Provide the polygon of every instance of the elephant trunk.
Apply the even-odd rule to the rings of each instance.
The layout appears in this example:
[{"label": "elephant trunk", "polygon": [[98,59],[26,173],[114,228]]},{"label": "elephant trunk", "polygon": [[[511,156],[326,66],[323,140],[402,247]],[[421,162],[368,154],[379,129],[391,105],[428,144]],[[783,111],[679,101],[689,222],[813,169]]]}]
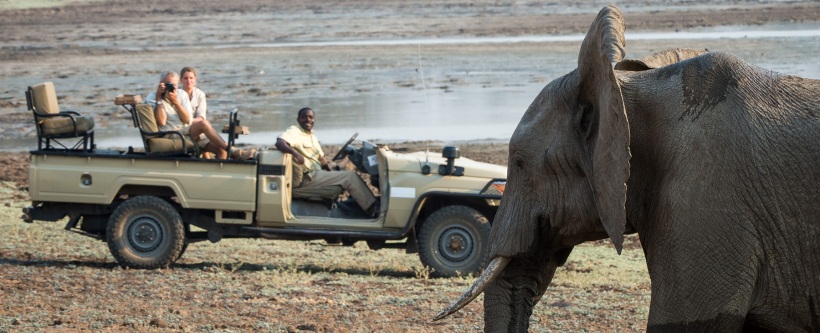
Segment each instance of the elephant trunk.
[{"label": "elephant trunk", "polygon": [[459,310],[471,302],[485,290],[489,284],[493,282],[503,271],[511,259],[507,257],[495,257],[487,266],[480,276],[469,289],[462,294],[459,298],[435,316],[432,321],[436,321],[444,318]]},{"label": "elephant trunk", "polygon": [[544,264],[521,258],[514,260],[510,257],[498,256],[494,257],[473,285],[456,300],[434,317],[432,321],[440,320],[454,313],[471,302],[486,290],[484,304],[485,332],[527,332],[530,318],[535,305],[541,298],[550,284],[558,267],[564,264],[573,248],[567,248],[557,252]]},{"label": "elephant trunk", "polygon": [[487,288],[484,298],[485,303],[484,310],[485,332],[527,332],[530,318],[535,304],[539,296],[537,284],[535,280],[523,277],[515,277],[511,279],[497,279]]},{"label": "elephant trunk", "polygon": [[486,289],[484,299],[484,310],[485,332],[528,332],[529,322],[535,305],[539,302],[553,279],[557,268],[564,263],[572,248],[567,248],[557,252],[545,263],[525,258],[512,259],[501,276],[493,281]]}]

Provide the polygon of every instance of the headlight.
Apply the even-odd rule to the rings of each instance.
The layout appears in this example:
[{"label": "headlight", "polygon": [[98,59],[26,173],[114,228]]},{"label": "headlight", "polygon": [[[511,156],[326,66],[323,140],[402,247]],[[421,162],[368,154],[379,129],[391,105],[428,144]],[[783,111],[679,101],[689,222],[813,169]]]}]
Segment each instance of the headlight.
[{"label": "headlight", "polygon": [[482,190],[481,194],[486,195],[493,195],[502,196],[504,193],[506,184],[506,180],[493,180]]}]

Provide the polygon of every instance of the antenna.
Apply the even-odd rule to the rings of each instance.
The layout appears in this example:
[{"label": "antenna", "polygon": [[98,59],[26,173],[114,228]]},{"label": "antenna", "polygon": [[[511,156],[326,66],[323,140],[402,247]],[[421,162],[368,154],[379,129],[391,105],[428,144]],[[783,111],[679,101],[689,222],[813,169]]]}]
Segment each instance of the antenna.
[{"label": "antenna", "polygon": [[431,173],[431,168],[429,165],[429,146],[428,148],[425,152],[425,162],[423,166],[421,167],[422,173],[422,174],[427,175]]},{"label": "antenna", "polygon": [[417,57],[419,65],[418,71],[420,75],[422,86],[423,91],[424,89],[425,101],[425,105],[429,105],[428,97],[427,94],[425,78],[424,76],[422,63],[421,56],[421,44],[417,44],[418,50]]}]

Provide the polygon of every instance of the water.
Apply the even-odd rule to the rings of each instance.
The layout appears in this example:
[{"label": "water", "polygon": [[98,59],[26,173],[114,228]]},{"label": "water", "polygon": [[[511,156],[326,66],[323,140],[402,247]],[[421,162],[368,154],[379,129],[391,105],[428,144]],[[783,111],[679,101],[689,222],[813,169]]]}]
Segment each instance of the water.
[{"label": "water", "polygon": [[[374,95],[351,96],[341,103],[336,100],[316,101],[315,105],[332,105],[333,112],[324,112],[318,107],[317,112],[317,130],[323,143],[343,143],[355,132],[361,133],[359,138],[382,142],[391,142],[413,140],[438,140],[447,142],[480,139],[500,139],[505,140],[511,136],[521,116],[535,95],[543,88],[543,84],[533,84],[529,86],[487,89],[477,88],[460,89],[457,93],[450,93],[438,90],[415,91],[417,92],[396,91]],[[265,131],[242,138],[243,142],[263,145],[272,142],[281,131]],[[271,124],[295,124],[295,114],[289,113],[280,117],[271,117],[260,122]]]},{"label": "water", "polygon": [[[209,117],[239,107],[242,124],[250,126],[253,134],[240,137],[237,142],[263,146],[273,145],[275,139],[287,126],[295,124],[295,111],[304,106],[312,106],[317,112],[317,133],[324,144],[344,143],[354,132],[359,132],[359,139],[381,142],[432,140],[447,142],[482,140],[507,141],[527,107],[547,82],[576,67],[577,47],[571,52],[554,51],[553,45],[580,44],[583,35],[541,36],[350,41],[232,45],[209,45],[209,49],[234,47],[265,48],[308,47],[305,52],[322,52],[323,48],[342,45],[365,46],[414,45],[446,44],[495,44],[534,43],[543,44],[543,55],[510,55],[505,58],[494,55],[477,54],[465,59],[436,61],[435,57],[418,64],[418,68],[396,68],[372,71],[362,74],[361,80],[372,80],[370,88],[360,93],[336,93],[320,84],[334,80],[334,74],[347,79],[335,81],[342,85],[359,73],[312,72],[282,67],[268,69],[264,75],[242,74],[244,70],[264,72],[255,68],[236,66],[239,78],[223,76],[219,80],[247,80],[251,86],[277,86],[290,79],[294,82],[317,82],[316,90],[308,86],[292,96],[265,96],[243,99],[238,105],[234,96],[216,96],[209,99]],[[626,33],[629,56],[639,56],[674,46],[703,48],[734,53],[753,64],[779,72],[820,80],[820,30],[814,25],[785,24],[756,27],[724,27],[683,32]],[[143,146],[133,127],[123,121],[123,125],[97,127],[98,146],[111,147]],[[33,139],[0,141],[0,150],[33,146]],[[415,88],[402,88],[390,83],[403,80],[416,82]],[[440,87],[448,78],[459,82],[448,88]],[[132,77],[119,79],[140,80],[145,79]],[[200,86],[207,87],[207,82],[200,82]],[[510,56],[516,57],[516,61],[509,61]]]},{"label": "water", "polygon": [[[412,140],[435,140],[452,142],[488,139],[502,141],[508,140],[527,107],[547,82],[524,82],[514,87],[494,87],[486,89],[472,86],[449,93],[439,89],[382,91],[378,93],[343,97],[319,98],[297,101],[309,105],[325,105],[332,113],[317,109],[317,131],[324,143],[343,143],[355,132],[360,133],[359,138],[381,142]],[[722,27],[720,31],[711,31],[644,33],[626,33],[627,43],[662,41],[711,41],[711,50],[720,50],[726,40],[746,40],[755,39],[809,44],[808,54],[813,54],[813,59],[799,56],[791,62],[783,63],[777,53],[786,50],[779,46],[769,49],[752,46],[751,55],[742,55],[749,61],[763,67],[790,74],[820,79],[817,65],[820,36],[820,30],[814,26],[791,25],[781,26],[771,25],[763,27],[739,27],[735,29]],[[244,45],[248,47],[271,48],[300,46],[323,47],[346,45],[487,44],[503,44],[524,42],[537,43],[580,42],[584,35],[566,36],[539,36],[444,39],[389,40],[262,44]],[[272,144],[281,130],[263,131],[241,138],[242,142],[261,145]],[[261,124],[294,124],[294,114],[286,112],[264,115],[252,121]],[[521,75],[521,73],[478,72],[472,71],[470,76]],[[568,56],[555,68],[573,68],[576,59]],[[544,75],[548,81],[567,72],[559,69]],[[296,110],[302,105],[279,101],[286,110]],[[754,52],[767,60],[754,59]]]},{"label": "water", "polygon": [[[329,41],[317,42],[267,43],[262,43],[235,45],[219,45],[207,46],[207,48],[233,48],[239,46],[253,48],[317,47],[344,46],[385,46],[408,45],[437,45],[460,44],[498,44],[521,43],[580,42],[586,35],[580,34],[562,35],[498,37],[452,38],[421,39],[381,40]],[[625,33],[625,39],[630,41],[673,40],[737,39],[742,38],[758,39],[767,38],[787,38],[820,37],[820,29],[794,30],[755,30],[745,26],[743,30],[704,31],[696,32],[647,32]]]}]

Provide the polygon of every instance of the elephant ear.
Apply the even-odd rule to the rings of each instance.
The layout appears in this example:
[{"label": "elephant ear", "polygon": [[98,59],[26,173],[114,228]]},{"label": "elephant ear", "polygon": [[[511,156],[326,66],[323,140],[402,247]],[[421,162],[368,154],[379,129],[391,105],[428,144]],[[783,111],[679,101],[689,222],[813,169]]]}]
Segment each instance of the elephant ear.
[{"label": "elephant ear", "polygon": [[591,168],[589,177],[599,217],[614,246],[620,255],[622,249],[626,220],[626,183],[629,177],[630,143],[629,125],[620,86],[615,76],[613,64],[623,59],[625,43],[624,38],[624,22],[620,10],[613,6],[608,6],[600,11],[582,43],[578,61],[578,70],[580,77],[579,103],[586,106],[584,112],[591,112],[591,122],[585,145]]}]

